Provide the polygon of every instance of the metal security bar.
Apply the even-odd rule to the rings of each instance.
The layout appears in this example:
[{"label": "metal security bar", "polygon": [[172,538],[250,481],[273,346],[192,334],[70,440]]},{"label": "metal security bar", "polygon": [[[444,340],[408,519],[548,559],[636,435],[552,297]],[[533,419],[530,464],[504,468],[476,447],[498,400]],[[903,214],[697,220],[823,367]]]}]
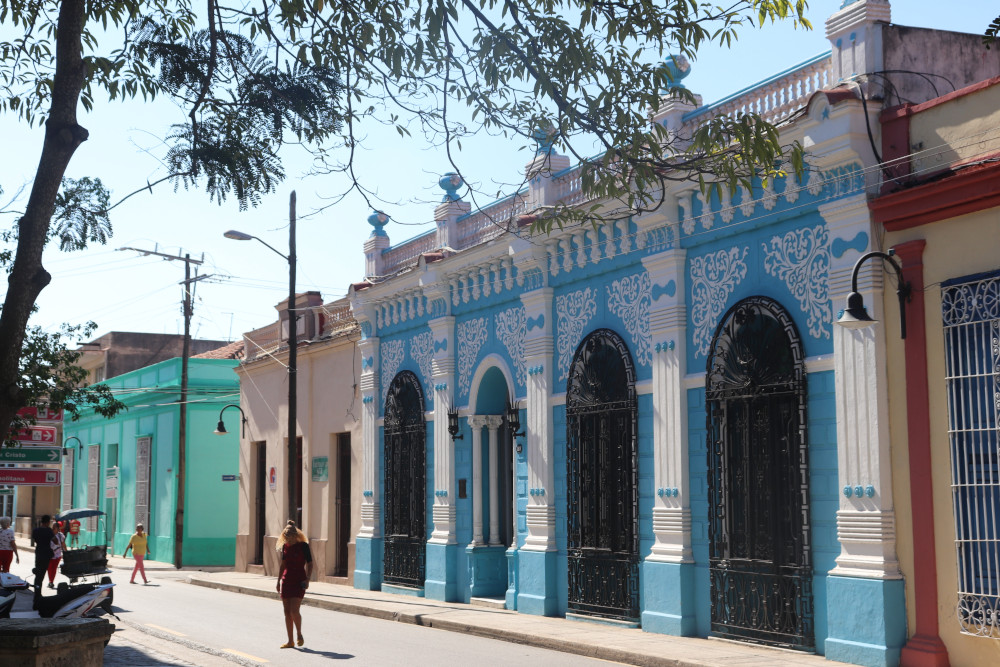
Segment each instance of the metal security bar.
[{"label": "metal security bar", "polygon": [[942,315],[944,327],[949,428],[952,464],[952,492],[955,516],[958,574],[957,615],[963,634],[1000,638],[1000,539],[997,514],[1000,510],[1000,475],[998,469],[1000,414],[1000,273],[987,276],[974,276],[945,283],[942,289]]},{"label": "metal security bar", "polygon": [[383,580],[387,583],[422,588],[425,580],[425,560],[426,428],[423,415],[425,402],[419,381],[413,372],[403,371],[394,378],[387,392],[384,426],[385,488],[385,539],[383,559],[384,575]]},{"label": "metal security bar", "polygon": [[574,358],[567,383],[567,471],[568,479],[567,554],[568,608],[569,612],[633,621],[639,620],[638,461],[636,442],[637,410],[634,366],[626,344],[616,333],[608,329],[597,329],[581,342]]},{"label": "metal security bar", "polygon": [[706,391],[708,439],[711,632],[716,636],[811,651],[815,649],[810,522],[808,455],[805,409],[807,400],[803,347],[795,325],[785,310],[776,302],[765,297],[750,297],[734,305],[718,329],[708,358]]}]

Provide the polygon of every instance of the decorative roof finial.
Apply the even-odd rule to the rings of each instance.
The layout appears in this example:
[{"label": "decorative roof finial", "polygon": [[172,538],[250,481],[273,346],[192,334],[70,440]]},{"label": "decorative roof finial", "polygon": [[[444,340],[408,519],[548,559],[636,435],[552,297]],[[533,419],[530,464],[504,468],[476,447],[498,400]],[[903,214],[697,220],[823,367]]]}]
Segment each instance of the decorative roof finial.
[{"label": "decorative roof finial", "polygon": [[441,202],[451,202],[460,201],[461,197],[456,192],[464,186],[464,181],[457,173],[451,172],[447,172],[439,179],[438,184],[445,192]]},{"label": "decorative roof finial", "polygon": [[549,121],[543,119],[532,133],[532,137],[537,143],[536,155],[547,155],[552,153],[555,140],[557,136],[557,131]]},{"label": "decorative roof finial", "polygon": [[664,67],[670,81],[669,88],[686,88],[681,81],[691,73],[691,65],[688,59],[684,55],[676,54],[666,56],[664,63]]},{"label": "decorative roof finial", "polygon": [[383,228],[390,218],[384,213],[380,211],[374,211],[367,219],[368,223],[373,226],[374,230],[371,236],[387,236],[387,235]]}]

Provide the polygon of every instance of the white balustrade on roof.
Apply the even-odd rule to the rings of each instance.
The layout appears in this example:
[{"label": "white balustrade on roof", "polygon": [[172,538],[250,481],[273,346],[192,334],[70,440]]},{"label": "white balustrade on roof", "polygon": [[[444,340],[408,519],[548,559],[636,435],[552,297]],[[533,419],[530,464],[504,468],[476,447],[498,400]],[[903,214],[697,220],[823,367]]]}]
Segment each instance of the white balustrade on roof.
[{"label": "white balustrade on roof", "polygon": [[[688,135],[699,125],[714,117],[755,113],[768,122],[776,124],[788,119],[791,114],[804,106],[813,93],[832,85],[832,53],[828,51],[719,101],[693,110],[685,115],[683,125]],[[510,229],[516,229],[516,217],[526,212],[525,189],[516,194],[497,201],[459,218],[457,246],[453,250],[464,250],[496,238]],[[437,233],[433,230],[383,251],[383,274],[389,276],[410,265],[423,253],[437,249]],[[562,205],[576,205],[585,201],[582,185],[581,167],[577,165],[553,175],[550,202]]]}]

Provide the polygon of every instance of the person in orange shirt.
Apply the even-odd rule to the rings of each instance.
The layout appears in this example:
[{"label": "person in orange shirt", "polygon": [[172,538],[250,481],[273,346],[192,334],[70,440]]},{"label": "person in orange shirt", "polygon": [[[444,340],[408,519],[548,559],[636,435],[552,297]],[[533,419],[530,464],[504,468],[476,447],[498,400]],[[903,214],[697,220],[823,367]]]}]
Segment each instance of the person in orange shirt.
[{"label": "person in orange shirt", "polygon": [[70,537],[69,541],[69,545],[73,547],[78,546],[79,537],[81,522],[76,519],[69,520],[69,533]]}]

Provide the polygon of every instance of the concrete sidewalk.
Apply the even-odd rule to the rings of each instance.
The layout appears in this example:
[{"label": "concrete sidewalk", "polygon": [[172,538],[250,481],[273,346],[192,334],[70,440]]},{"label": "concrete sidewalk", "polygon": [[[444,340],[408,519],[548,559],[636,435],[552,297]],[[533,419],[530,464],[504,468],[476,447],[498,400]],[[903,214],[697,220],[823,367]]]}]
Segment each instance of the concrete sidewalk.
[{"label": "concrete sidewalk", "polygon": [[[341,585],[311,582],[303,605],[387,620],[396,621],[512,642],[600,659],[638,665],[681,667],[704,667],[724,665],[728,667],[753,667],[832,666],[845,664],[826,660],[820,656],[722,640],[678,637],[649,633],[637,629],[617,627],[603,623],[534,616],[505,610],[458,603],[448,603],[380,592],[360,590]],[[233,571],[193,572],[187,579],[192,584],[245,594],[278,599],[275,578]]]},{"label": "concrete sidewalk", "polygon": [[[130,572],[134,566],[134,561],[132,557],[124,557],[120,555],[108,555],[108,568],[114,570],[126,570]],[[27,559],[33,562],[34,556],[34,547],[30,546],[30,539],[21,535],[17,535],[15,540],[18,551],[22,559]],[[161,562],[147,558],[144,562],[144,568],[147,573],[158,571],[176,571],[174,565],[168,562]],[[182,571],[201,571],[210,572],[231,570],[231,567],[199,567],[197,568],[182,568]]]}]

